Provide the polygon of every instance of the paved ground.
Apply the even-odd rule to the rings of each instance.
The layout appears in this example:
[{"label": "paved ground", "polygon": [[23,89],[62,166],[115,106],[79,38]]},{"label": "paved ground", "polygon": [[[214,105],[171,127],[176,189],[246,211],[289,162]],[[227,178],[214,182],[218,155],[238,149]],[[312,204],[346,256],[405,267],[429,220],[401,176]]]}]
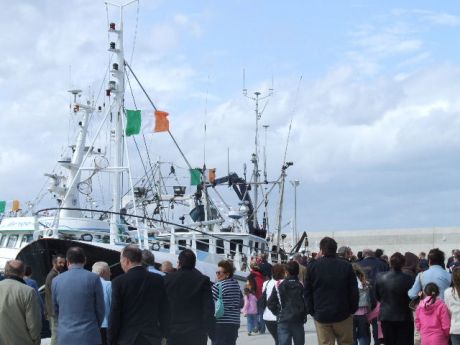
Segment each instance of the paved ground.
[{"label": "paved ground", "polygon": [[[266,334],[248,336],[246,326],[246,318],[242,318],[242,325],[239,331],[239,336],[237,342],[238,345],[244,345],[248,344],[255,345],[270,345],[274,344],[273,338],[271,336],[268,332],[268,330]],[[314,325],[313,320],[309,318],[308,322],[305,326],[305,345],[317,345],[317,339]],[[48,339],[42,339],[42,345],[50,345],[50,340]],[[208,345],[212,344],[209,340]]]}]

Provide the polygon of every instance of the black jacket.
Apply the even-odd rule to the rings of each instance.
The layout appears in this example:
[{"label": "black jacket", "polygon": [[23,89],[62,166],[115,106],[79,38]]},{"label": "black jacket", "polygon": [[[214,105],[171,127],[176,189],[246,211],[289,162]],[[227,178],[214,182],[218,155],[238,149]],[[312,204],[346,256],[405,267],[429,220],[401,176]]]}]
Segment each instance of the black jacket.
[{"label": "black jacket", "polygon": [[141,266],[131,268],[128,272],[115,278],[112,283],[112,298],[111,311],[109,319],[108,340],[110,345],[133,345],[139,343],[143,343],[163,337],[167,334],[169,315],[169,309],[163,277],[157,274],[151,273]]},{"label": "black jacket", "polygon": [[379,320],[384,321],[408,321],[412,320],[412,313],[408,305],[409,305],[410,300],[408,296],[408,290],[412,287],[414,280],[408,275],[400,271],[392,271],[379,275],[376,282],[375,292],[377,300],[381,302]]},{"label": "black jacket", "polygon": [[277,316],[278,322],[301,323],[305,323],[307,318],[307,309],[303,292],[303,286],[300,282],[297,277],[289,276],[278,286],[279,298],[275,287],[273,290],[267,302],[267,306],[272,313]]},{"label": "black jacket", "polygon": [[195,269],[180,269],[176,272],[168,274],[165,278],[165,284],[171,312],[170,330],[170,334],[185,334],[200,331],[207,335],[213,326],[214,317],[214,304],[211,289],[211,284],[209,278]]},{"label": "black jacket", "polygon": [[312,315],[317,322],[326,323],[341,322],[357,311],[359,299],[359,292],[357,284],[357,279],[351,264],[334,256],[326,256],[312,262],[307,268],[307,277],[305,283],[305,298],[307,303],[308,313]]},{"label": "black jacket", "polygon": [[374,257],[367,257],[357,263],[364,271],[368,280],[371,284],[372,285],[374,285],[377,278],[379,274],[383,273],[388,271],[388,265],[382,260],[378,258]]}]

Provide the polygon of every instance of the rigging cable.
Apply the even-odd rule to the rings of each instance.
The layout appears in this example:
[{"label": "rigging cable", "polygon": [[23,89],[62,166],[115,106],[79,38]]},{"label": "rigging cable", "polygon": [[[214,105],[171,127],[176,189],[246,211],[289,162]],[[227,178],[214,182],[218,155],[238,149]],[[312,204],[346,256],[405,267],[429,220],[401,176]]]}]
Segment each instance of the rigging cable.
[{"label": "rigging cable", "polygon": [[[136,80],[141,89],[142,90],[152,106],[155,110],[159,110],[157,108],[151,99],[143,86],[131,68],[129,64],[125,61],[124,62],[125,64],[128,68],[133,76]],[[176,146],[178,149],[180,153],[190,170],[192,170],[192,167],[188,160],[175,139],[170,130],[168,130],[168,133]]]},{"label": "rigging cable", "polygon": [[289,126],[288,133],[285,150],[284,154],[283,163],[284,165],[286,162],[286,161],[288,146],[290,138],[291,130],[294,117],[296,111],[300,87],[302,80],[302,74],[299,79],[295,97],[294,104],[292,111],[292,113]]}]

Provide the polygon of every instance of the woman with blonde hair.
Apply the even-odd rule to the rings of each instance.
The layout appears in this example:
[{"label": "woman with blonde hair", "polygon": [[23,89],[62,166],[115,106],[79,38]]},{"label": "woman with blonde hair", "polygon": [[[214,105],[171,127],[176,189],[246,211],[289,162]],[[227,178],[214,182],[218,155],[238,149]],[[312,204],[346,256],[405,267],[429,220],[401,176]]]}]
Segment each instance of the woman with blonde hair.
[{"label": "woman with blonde hair", "polygon": [[452,274],[452,283],[451,287],[447,288],[444,295],[445,301],[451,316],[450,335],[452,345],[460,345],[460,268],[454,268]]}]

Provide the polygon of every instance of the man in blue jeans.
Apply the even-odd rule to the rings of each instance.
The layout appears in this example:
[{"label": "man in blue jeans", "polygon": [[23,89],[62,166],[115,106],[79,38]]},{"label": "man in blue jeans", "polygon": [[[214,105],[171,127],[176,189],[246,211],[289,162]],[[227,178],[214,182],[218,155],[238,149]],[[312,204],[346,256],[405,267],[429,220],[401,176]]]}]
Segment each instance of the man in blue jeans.
[{"label": "man in blue jeans", "polygon": [[287,276],[279,286],[276,286],[268,300],[267,305],[273,314],[277,316],[278,345],[291,345],[293,340],[294,345],[303,345],[305,342],[304,324],[307,318],[307,310],[304,298],[303,287],[298,278],[299,270],[299,264],[295,261],[289,261],[286,265]]}]

